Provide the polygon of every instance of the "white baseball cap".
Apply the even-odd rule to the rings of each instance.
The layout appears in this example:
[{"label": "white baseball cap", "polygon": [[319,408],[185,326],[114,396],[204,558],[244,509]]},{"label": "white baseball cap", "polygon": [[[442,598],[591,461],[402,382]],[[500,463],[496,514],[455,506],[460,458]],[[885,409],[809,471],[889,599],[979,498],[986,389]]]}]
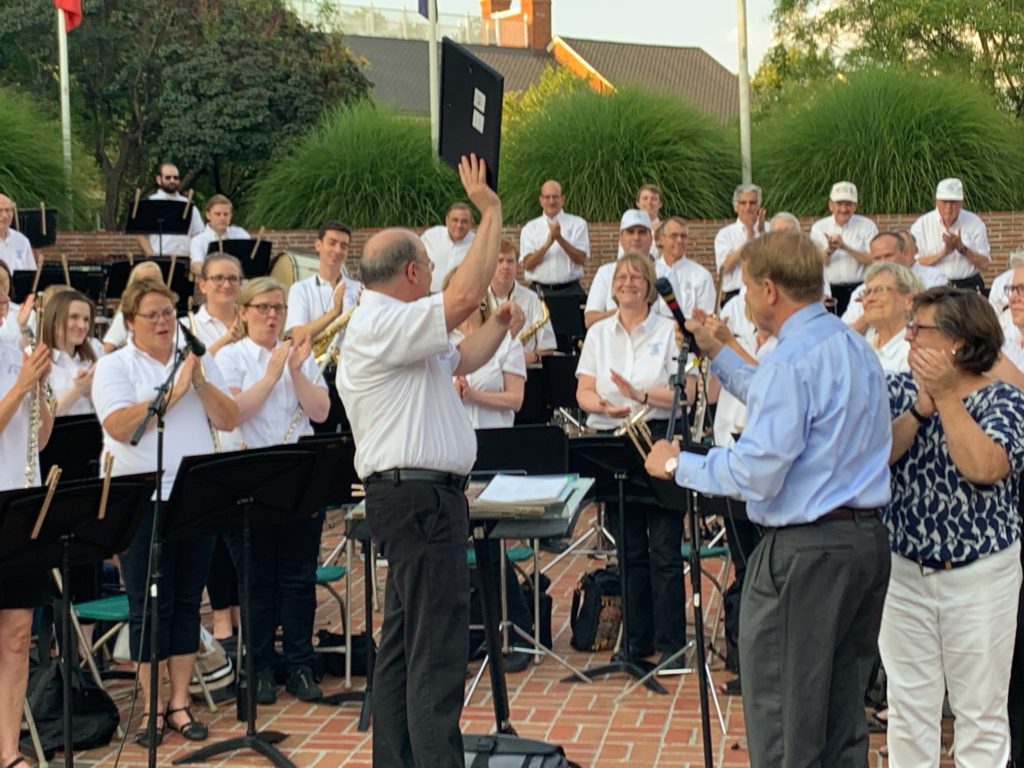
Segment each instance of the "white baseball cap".
[{"label": "white baseball cap", "polygon": [[853,183],[846,181],[841,181],[834,184],[831,189],[830,196],[830,200],[833,202],[845,201],[854,203],[858,203],[858,193],[857,188]]},{"label": "white baseball cap", "polygon": [[963,190],[963,185],[960,179],[956,178],[947,178],[940,181],[937,186],[935,195],[936,200],[945,201],[963,201],[964,197]]},{"label": "white baseball cap", "polygon": [[645,227],[646,229],[651,230],[651,223],[649,215],[646,211],[634,208],[626,210],[623,215],[620,222],[620,232],[632,227],[639,226]]}]

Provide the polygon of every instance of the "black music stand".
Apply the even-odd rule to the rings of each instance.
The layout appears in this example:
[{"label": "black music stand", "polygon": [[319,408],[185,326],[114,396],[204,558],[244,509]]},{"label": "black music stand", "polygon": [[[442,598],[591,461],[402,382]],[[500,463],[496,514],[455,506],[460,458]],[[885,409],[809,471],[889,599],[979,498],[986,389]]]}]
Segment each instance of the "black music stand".
[{"label": "black music stand", "polygon": [[[315,455],[312,451],[286,450],[273,447],[205,456],[187,456],[181,462],[169,503],[161,520],[161,535],[167,538],[183,538],[236,531],[241,526],[243,534],[242,590],[240,595],[243,626],[243,645],[249,645],[252,636],[249,583],[251,567],[251,529],[255,526],[274,523],[299,514],[297,500],[302,499],[310,481]],[[177,764],[204,762],[217,755],[242,749],[255,751],[280,768],[295,768],[293,764],[274,746],[287,737],[285,733],[256,730],[255,668],[252,653],[245,648],[245,672],[247,691],[245,698],[247,727],[244,735],[205,746],[173,762]]]},{"label": "black music stand", "polygon": [[241,264],[244,278],[248,279],[268,275],[270,270],[271,255],[273,243],[262,239],[225,239],[211,241],[208,246],[207,255],[223,252],[236,257]]},{"label": "black music stand", "polygon": [[[188,300],[193,296],[193,285],[188,257],[174,258],[163,256],[133,261],[127,259],[110,262],[108,266],[108,278],[106,295],[110,298],[119,298],[127,285],[129,275],[134,265],[147,261],[153,261],[159,266],[163,280],[166,284],[171,274],[170,288],[177,294],[179,298],[176,308],[180,316],[186,313],[188,309]],[[172,261],[174,265],[174,271],[171,275]]]},{"label": "black music stand", "polygon": [[571,354],[576,354],[580,343],[586,335],[583,306],[586,297],[570,292],[564,292],[538,291],[548,308],[552,325],[556,338],[558,350]]},{"label": "black music stand", "polygon": [[60,568],[62,590],[61,603],[62,625],[61,648],[64,744],[65,764],[70,767],[74,764],[73,743],[72,675],[80,670],[72,653],[71,630],[71,566],[96,562],[127,548],[146,509],[156,481],[155,473],[117,477],[111,480],[103,511],[103,519],[98,518],[105,481],[98,479],[59,484],[50,500],[44,520],[38,520],[48,494],[46,486],[0,493],[0,574],[9,576],[38,573],[44,579],[46,570]]},{"label": "black music stand", "polygon": [[102,429],[94,414],[73,416],[61,416],[54,419],[52,431],[46,447],[40,451],[39,465],[42,477],[47,477],[51,466],[56,465],[62,468],[61,480],[65,483],[72,480],[91,480],[101,475],[99,457],[102,451]]},{"label": "black music stand", "polygon": [[126,234],[158,235],[157,256],[163,257],[163,235],[187,235],[191,227],[193,204],[183,200],[145,199],[137,202],[129,213],[124,230]]},{"label": "black music stand", "polygon": [[[66,274],[60,261],[44,261],[39,273],[39,279],[36,288],[37,292],[53,285],[66,285],[69,278],[71,287],[85,294],[95,303],[100,303],[103,297],[106,281],[104,269],[101,265],[77,263],[70,265]],[[19,301],[24,301],[36,282],[36,270],[16,270],[13,274],[12,296]]]},{"label": "black music stand", "polygon": [[518,426],[523,425],[548,424],[551,418],[551,412],[547,404],[547,389],[546,372],[542,366],[527,367],[527,375],[524,387],[524,395],[521,407],[514,415],[514,424]]},{"label": "black music stand", "polygon": [[[372,627],[373,605],[373,577],[374,559],[372,539],[368,524],[365,518],[356,518],[350,512],[346,517],[346,538],[355,541],[360,541],[364,548],[364,602],[366,646],[366,683],[363,691],[359,693],[362,701],[360,715],[357,726],[357,731],[364,732],[369,729],[372,716],[372,684],[375,666],[376,650]],[[334,703],[334,698],[342,696],[349,697],[353,694],[335,694],[324,698],[329,703]],[[336,703],[353,700],[352,698],[339,699]]]},{"label": "black music stand", "polygon": [[59,210],[42,206],[37,208],[18,209],[15,228],[29,240],[33,249],[54,245],[57,238]]},{"label": "black music stand", "polygon": [[[666,690],[656,679],[647,676],[653,665],[630,657],[628,622],[628,595],[627,560],[624,531],[626,486],[632,475],[643,471],[643,466],[639,455],[627,436],[598,435],[574,440],[570,444],[570,469],[582,476],[595,478],[598,499],[616,499],[618,504],[619,532],[617,547],[620,576],[622,605],[621,643],[619,652],[613,656],[609,663],[583,670],[583,674],[592,680],[595,676],[623,672],[638,680],[644,680],[645,686],[656,693],[667,694]],[[566,677],[562,682],[576,682],[576,677]]]}]

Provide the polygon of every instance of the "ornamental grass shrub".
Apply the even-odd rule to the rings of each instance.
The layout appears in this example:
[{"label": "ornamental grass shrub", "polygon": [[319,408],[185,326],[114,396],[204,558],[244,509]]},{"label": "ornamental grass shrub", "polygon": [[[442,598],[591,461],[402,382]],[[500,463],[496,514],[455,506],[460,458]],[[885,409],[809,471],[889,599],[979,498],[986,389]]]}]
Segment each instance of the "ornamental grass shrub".
[{"label": "ornamental grass shrub", "polygon": [[366,101],[350,107],[340,107],[328,114],[318,127],[298,141],[293,151],[273,162],[257,182],[249,219],[272,228],[315,228],[328,219],[339,219],[354,227],[422,226],[440,223],[450,203],[465,196],[456,171],[441,163],[432,152],[428,119],[404,116]]},{"label": "ornamental grass shrub", "polygon": [[506,221],[519,224],[539,215],[538,197],[541,184],[550,177],[560,181],[566,196],[565,209],[590,221],[617,221],[625,209],[634,206],[636,192],[644,183],[656,183],[662,190],[664,215],[704,218],[731,215],[730,196],[739,176],[738,142],[732,129],[718,123],[674,97],[632,87],[624,87],[603,95],[588,88],[573,88],[517,116],[503,137],[499,185]]},{"label": "ornamental grass shrub", "polygon": [[858,185],[860,213],[910,213],[931,210],[937,181],[954,175],[964,181],[967,207],[974,210],[1014,210],[1024,202],[1024,126],[997,107],[994,99],[981,88],[955,79],[884,70],[869,70],[850,74],[847,79],[808,89],[799,100],[781,106],[753,129],[754,179],[764,187],[765,203],[770,211],[787,210],[801,216],[825,212],[829,190],[834,181],[847,180]]},{"label": "ornamental grass shrub", "polygon": [[37,207],[41,202],[62,212],[58,225],[60,229],[92,229],[95,225],[95,215],[98,209],[100,193],[99,175],[93,159],[77,141],[72,143],[72,186],[73,220],[68,220],[61,130],[60,121],[46,116],[41,108],[27,96],[0,89],[0,192],[10,196],[21,209]]}]

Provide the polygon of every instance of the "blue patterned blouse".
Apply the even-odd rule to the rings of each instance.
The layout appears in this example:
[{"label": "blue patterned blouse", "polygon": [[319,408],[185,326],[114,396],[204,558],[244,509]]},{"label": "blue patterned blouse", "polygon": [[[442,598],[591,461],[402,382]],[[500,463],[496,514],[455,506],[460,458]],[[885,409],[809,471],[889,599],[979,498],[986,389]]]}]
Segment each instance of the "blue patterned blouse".
[{"label": "blue patterned blouse", "polygon": [[[964,402],[969,413],[987,435],[1006,450],[1011,470],[1006,477],[992,485],[978,485],[965,480],[958,472],[950,456],[937,413],[920,427],[908,451],[891,467],[892,501],[883,510],[883,518],[890,532],[892,550],[912,560],[968,562],[1003,549],[1020,538],[1021,523],[1017,506],[1018,481],[1024,465],[1024,393],[1012,386],[997,381],[969,395]],[[891,408],[894,418],[908,409],[917,400],[917,387],[911,375],[904,373],[888,376]]]}]

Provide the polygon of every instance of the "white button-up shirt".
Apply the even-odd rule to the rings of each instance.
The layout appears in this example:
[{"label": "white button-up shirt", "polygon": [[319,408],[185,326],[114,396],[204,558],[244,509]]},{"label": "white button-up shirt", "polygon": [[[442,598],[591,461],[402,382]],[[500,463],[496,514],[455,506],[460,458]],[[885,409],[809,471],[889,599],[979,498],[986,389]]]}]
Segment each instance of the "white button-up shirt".
[{"label": "white button-up shirt", "polygon": [[1011,268],[998,275],[992,282],[989,293],[989,301],[996,311],[997,315],[1001,315],[1009,306],[1009,298],[1005,291],[1006,286],[1010,284],[1015,268]]},{"label": "white button-up shirt", "polygon": [[24,270],[36,270],[37,264],[29,239],[10,226],[6,238],[0,236],[0,258],[7,264],[11,271]]},{"label": "white button-up shirt", "polygon": [[[640,404],[625,397],[611,380],[610,373],[613,369],[641,391],[668,385],[670,377],[676,373],[675,323],[653,312],[649,312],[647,318],[630,333],[623,327],[617,313],[592,325],[587,333],[576,371],[577,377],[584,375],[594,377],[597,394],[616,406],[629,406],[633,412],[641,408]],[[599,429],[613,429],[619,427],[623,421],[601,413],[590,413],[586,425]],[[668,419],[671,413],[668,409],[651,408],[647,420]]]},{"label": "white button-up shirt", "polygon": [[[918,218],[911,227],[910,231],[916,241],[919,253],[918,258],[922,255],[929,256],[944,249],[943,235],[947,232],[938,210],[934,209]],[[955,232],[959,231],[960,237],[965,246],[991,259],[987,228],[981,218],[972,212],[962,209],[960,215],[949,230]],[[955,251],[944,257],[934,265],[944,273],[950,281],[968,278],[978,274],[978,269],[963,255]]]},{"label": "white button-up shirt", "polygon": [[[685,256],[670,266],[662,256],[655,263],[657,276],[667,276],[672,283],[676,296],[685,316],[689,319],[695,306],[707,313],[714,313],[716,298],[716,291],[713,277],[709,270]],[[667,309],[663,301],[659,299],[659,308]]]},{"label": "white button-up shirt", "polygon": [[[489,287],[487,294],[487,301],[492,310],[496,309],[502,302],[510,300],[517,304],[524,314],[523,332],[538,322],[543,315],[543,311],[540,299],[534,291],[516,282],[509,297],[497,297]],[[547,319],[536,333],[522,345],[524,353],[539,350],[552,350],[556,348],[557,344],[551,321]]]},{"label": "white button-up shirt", "polygon": [[[730,392],[723,388],[720,393],[715,412],[713,427],[715,446],[728,447],[735,443],[734,434],[743,432],[747,419],[747,409],[746,404]],[[761,346],[757,347],[756,335],[752,334],[742,338],[736,337],[740,344],[760,362],[777,344],[777,337],[769,336]],[[741,301],[741,295],[731,299],[729,303]]]},{"label": "white button-up shirt", "polygon": [[881,346],[876,346],[878,334],[874,328],[869,328],[865,334],[865,338],[875,352],[886,374],[910,372],[908,357],[910,349],[910,344],[906,339],[906,328],[902,328],[887,342]]},{"label": "white button-up shirt", "polygon": [[1004,343],[1002,349],[1003,355],[1019,369],[1024,373],[1024,339],[1019,328],[1011,322],[1003,324],[1004,338]]},{"label": "white button-up shirt", "polygon": [[128,341],[129,333],[125,324],[122,311],[118,310],[115,314],[102,340],[104,344],[111,344],[115,349],[121,347]]},{"label": "white button-up shirt", "polygon": [[[910,271],[921,280],[925,290],[936,286],[948,284],[948,279],[942,271],[933,267],[929,267],[915,262]],[[853,325],[863,314],[862,296],[866,287],[862,282],[851,294],[849,302],[841,318],[847,325]]]},{"label": "white button-up shirt", "polygon": [[[563,284],[582,278],[583,268],[571,260],[559,243],[555,241],[544,255],[540,263],[534,270],[525,272],[525,278],[529,281],[549,285]],[[555,217],[560,225],[562,237],[573,246],[583,251],[589,260],[591,253],[588,223],[580,217],[567,213],[563,210]],[[550,232],[550,221],[546,215],[542,215],[530,221],[522,228],[520,236],[520,263],[528,255],[538,250],[546,241]]]},{"label": "white button-up shirt", "polygon": [[[237,439],[251,448],[281,444],[299,404],[291,374],[286,364],[283,372],[260,407],[247,419],[239,424],[235,431]],[[246,391],[256,384],[266,373],[272,352],[247,337],[222,349],[216,357],[228,388]],[[289,443],[298,442],[300,436],[313,434],[313,430],[307,415],[303,411],[297,425],[289,437]],[[317,374],[317,367],[311,355],[302,363],[302,371],[312,382]],[[322,380],[316,383],[317,388],[327,389]]]},{"label": "white button-up shirt", "polygon": [[[297,326],[305,325],[326,313],[333,305],[334,286],[316,274],[292,284],[287,297],[287,314],[285,330],[289,330]],[[344,278],[345,284],[342,313],[355,307],[363,284],[354,279]]]},{"label": "white button-up shirt", "polygon": [[[12,415],[10,420],[0,433],[0,490],[12,490],[25,487],[25,477],[27,450],[29,442],[30,412],[31,397],[25,395]],[[0,341],[0,391],[5,395],[12,389],[22,368],[22,352],[16,345]],[[33,485],[40,485],[39,465],[37,460]]]},{"label": "white button-up shirt", "polygon": [[[716,267],[720,273],[727,257],[745,244],[748,240],[748,235],[746,227],[738,218],[734,223],[728,225],[719,230],[714,242]],[[742,265],[738,263],[733,269],[722,275],[722,290],[727,293],[732,291],[739,290],[742,284]],[[759,236],[755,229],[755,238]]]},{"label": "white button-up shirt", "polygon": [[[149,234],[148,239],[154,254],[173,255],[171,254],[181,255],[190,254],[191,239],[203,232],[204,226],[202,219],[197,207],[192,205],[190,224],[187,234],[177,235],[164,234],[161,239],[160,234]],[[163,190],[159,189],[149,196],[149,200],[171,200],[186,203],[189,199],[180,193],[169,194]]]},{"label": "white button-up shirt", "polygon": [[434,294],[410,303],[367,288],[347,328],[336,379],[338,391],[348,415],[356,444],[355,469],[361,479],[380,471],[397,468],[416,468],[468,475],[476,459],[476,436],[451,380],[460,358],[457,348],[449,342],[444,313],[443,294]]},{"label": "white button-up shirt", "polygon": [[228,330],[227,326],[220,320],[209,313],[205,304],[194,314],[195,320],[195,324],[194,333],[204,344],[208,348],[226,334]]},{"label": "white button-up shirt", "polygon": [[452,240],[445,225],[440,225],[427,229],[421,236],[421,240],[426,248],[428,257],[434,266],[432,274],[431,287],[431,292],[439,292],[442,288],[445,277],[462,262],[475,238],[475,231],[471,230],[460,240],[456,242]]},{"label": "white button-up shirt", "polygon": [[[87,369],[93,364],[87,360],[83,360],[79,354],[71,355],[58,349],[51,349],[51,355],[52,363],[49,381],[52,391],[58,400],[64,396],[73,387],[79,371]],[[63,415],[85,415],[95,412],[89,394],[77,399]],[[98,361],[104,354],[102,344],[94,338],[87,338],[86,342],[91,346]]]},{"label": "white button-up shirt", "polygon": [[[523,347],[518,340],[507,333],[493,356],[478,369],[466,376],[470,388],[486,391],[504,392],[504,374],[508,373],[526,379],[526,370]],[[513,427],[515,412],[511,409],[496,409],[463,400],[463,404],[471,424],[476,429]],[[452,334],[453,343],[461,343],[462,334],[457,331]]]},{"label": "white button-up shirt", "polygon": [[[2,324],[0,324],[0,342],[7,342],[20,347],[21,329],[18,324],[17,317],[22,306],[10,301],[8,312]],[[29,329],[34,333],[36,332],[36,313],[34,309],[29,313],[28,325]]]},{"label": "white button-up shirt", "polygon": [[[826,254],[828,247],[828,237],[840,235],[845,243],[859,252],[867,252],[870,242],[878,232],[877,225],[870,219],[853,213],[845,225],[839,225],[832,214],[813,223],[810,233],[811,238]],[[827,256],[826,267],[826,276],[831,284],[848,285],[862,282],[866,266],[858,261],[848,252],[838,247],[833,253]]]},{"label": "white button-up shirt", "polygon": [[[174,365],[174,354],[165,365],[129,342],[124,347],[104,357],[98,362],[93,382],[93,403],[101,425],[114,411],[153,399],[157,389],[166,379]],[[187,393],[168,412],[165,419],[164,452],[163,499],[169,498],[182,457],[188,455],[212,454],[214,449],[210,428],[201,400],[191,386]],[[156,470],[157,432],[155,425],[148,429],[137,446],[116,440],[104,429],[104,452],[114,455],[113,476],[119,476]],[[202,358],[208,384],[227,394],[227,389],[222,375],[212,356],[206,354]]]},{"label": "white button-up shirt", "polygon": [[756,333],[756,326],[748,317],[746,311],[746,287],[742,286],[739,293],[724,304],[720,312],[720,318],[727,326],[736,338],[749,349],[748,342],[752,343]]},{"label": "white button-up shirt", "polygon": [[205,260],[208,253],[209,245],[219,240],[250,239],[249,233],[243,228],[230,224],[222,238],[207,223],[202,231],[190,239],[190,260],[195,267],[199,268]]}]

